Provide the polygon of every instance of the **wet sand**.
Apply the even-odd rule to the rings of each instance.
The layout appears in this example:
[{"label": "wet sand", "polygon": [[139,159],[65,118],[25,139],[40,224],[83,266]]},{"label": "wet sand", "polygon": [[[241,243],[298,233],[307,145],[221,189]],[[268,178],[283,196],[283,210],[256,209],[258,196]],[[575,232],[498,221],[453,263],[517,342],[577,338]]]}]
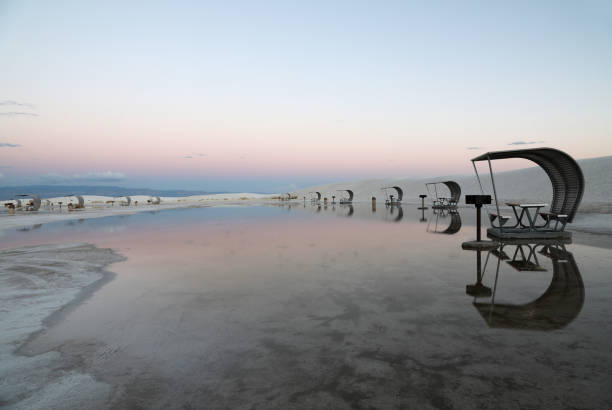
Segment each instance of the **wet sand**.
[{"label": "wet sand", "polygon": [[0,336],[0,405],[10,408],[95,408],[108,401],[111,386],[99,381],[76,366],[68,364],[58,351],[53,350],[30,356],[21,354],[20,349],[44,330],[57,323],[116,275],[105,269],[111,264],[125,259],[110,249],[101,249],[89,244],[68,244],[63,245],[43,245],[0,251],[0,321],[3,327]]}]

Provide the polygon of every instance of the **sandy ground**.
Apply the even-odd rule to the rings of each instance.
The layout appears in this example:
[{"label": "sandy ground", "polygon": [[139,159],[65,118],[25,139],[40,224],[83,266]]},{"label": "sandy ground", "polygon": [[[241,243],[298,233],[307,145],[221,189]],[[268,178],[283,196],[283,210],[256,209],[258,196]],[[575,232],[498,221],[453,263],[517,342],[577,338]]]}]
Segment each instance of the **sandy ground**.
[{"label": "sandy ground", "polygon": [[[305,188],[293,193],[301,199],[313,197],[312,191],[317,191],[330,200],[334,196],[339,199],[348,195],[340,190],[351,189],[354,193],[354,200],[364,202],[376,197],[378,201],[384,201],[386,194],[398,195],[392,190],[386,192],[380,188],[397,185],[402,188],[404,195],[403,202],[408,203],[420,202],[419,194],[427,194],[426,205],[437,194],[445,198],[451,194],[444,185],[426,186],[426,183],[452,180],[458,182],[462,190],[462,194],[481,194],[481,189],[474,174],[467,175],[435,176],[427,178],[394,178],[348,181],[326,184]],[[550,180],[543,170],[538,167],[533,167],[499,173],[496,168],[498,164],[494,164],[496,188],[501,202],[551,203],[552,189]],[[612,213],[612,156],[578,161],[582,169],[585,180],[585,189],[580,208],[581,213]],[[479,169],[483,189],[487,194],[494,195],[487,167],[482,165]],[[523,160],[524,165],[528,166],[532,165],[531,161]],[[459,203],[464,203],[463,196]]]},{"label": "sandy ground", "polygon": [[0,335],[0,407],[12,409],[41,409],[64,408],[69,403],[71,408],[95,408],[106,401],[111,390],[110,386],[95,380],[92,376],[75,370],[78,365],[68,370],[58,351],[51,351],[30,357],[19,354],[19,348],[46,327],[50,326],[102,285],[112,279],[114,275],[104,269],[110,264],[125,259],[109,249],[102,249],[86,244],[67,244],[63,245],[47,245],[0,251],[0,321],[3,325]]},{"label": "sandy ground", "polygon": [[[156,205],[146,202],[152,198],[148,196],[130,196],[131,203],[128,207],[126,197],[115,198],[99,196],[84,196],[85,208],[68,211],[66,207],[68,203],[77,204],[77,197],[68,197],[46,198],[54,204],[53,208],[42,206],[40,210],[35,212],[18,211],[11,216],[3,205],[12,201],[0,201],[0,230],[6,229],[78,219],[100,218],[108,216],[133,214],[141,212],[194,207],[202,207],[218,205],[230,206],[235,205],[254,205],[276,200],[270,195],[246,193],[205,195],[185,197],[162,197],[160,204]],[[61,210],[58,204],[59,200],[63,203]],[[112,205],[107,201],[115,201]]]}]

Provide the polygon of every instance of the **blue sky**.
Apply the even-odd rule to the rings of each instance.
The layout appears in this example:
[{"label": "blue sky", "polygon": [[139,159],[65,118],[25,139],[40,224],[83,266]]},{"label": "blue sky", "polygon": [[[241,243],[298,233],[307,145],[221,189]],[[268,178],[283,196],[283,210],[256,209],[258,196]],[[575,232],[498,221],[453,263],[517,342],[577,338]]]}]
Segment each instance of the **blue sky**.
[{"label": "blue sky", "polygon": [[341,179],[438,175],[470,172],[469,159],[481,151],[512,148],[516,142],[557,147],[578,158],[612,155],[612,46],[612,1],[415,2],[404,1],[224,2],[0,1],[0,129],[0,184],[37,183],[54,179],[81,183],[86,175],[92,182],[108,183],[108,175],[118,176],[112,183],[157,188],[270,191]]}]

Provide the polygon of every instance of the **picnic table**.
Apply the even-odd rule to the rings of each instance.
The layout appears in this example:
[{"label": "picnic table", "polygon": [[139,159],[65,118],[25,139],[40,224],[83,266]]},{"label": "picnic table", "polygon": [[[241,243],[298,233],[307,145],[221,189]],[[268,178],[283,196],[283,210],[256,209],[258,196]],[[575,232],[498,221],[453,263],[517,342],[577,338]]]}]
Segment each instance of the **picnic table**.
[{"label": "picnic table", "polygon": [[[529,229],[531,231],[536,229],[536,220],[539,213],[540,209],[548,206],[548,204],[542,203],[529,204],[515,203],[510,202],[505,204],[511,207],[517,220],[517,222],[521,227]],[[520,207],[520,213],[516,210]],[[528,219],[525,224],[524,218]]]}]

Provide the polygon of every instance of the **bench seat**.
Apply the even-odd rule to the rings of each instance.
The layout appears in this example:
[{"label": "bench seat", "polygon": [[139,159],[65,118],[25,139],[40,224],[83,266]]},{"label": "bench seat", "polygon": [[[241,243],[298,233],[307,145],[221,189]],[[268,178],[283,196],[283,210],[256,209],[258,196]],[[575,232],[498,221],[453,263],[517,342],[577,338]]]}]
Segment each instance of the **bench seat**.
[{"label": "bench seat", "polygon": [[490,213],[489,216],[491,223],[497,219],[499,220],[500,224],[500,226],[502,226],[507,223],[510,219],[512,217],[495,213]]}]

